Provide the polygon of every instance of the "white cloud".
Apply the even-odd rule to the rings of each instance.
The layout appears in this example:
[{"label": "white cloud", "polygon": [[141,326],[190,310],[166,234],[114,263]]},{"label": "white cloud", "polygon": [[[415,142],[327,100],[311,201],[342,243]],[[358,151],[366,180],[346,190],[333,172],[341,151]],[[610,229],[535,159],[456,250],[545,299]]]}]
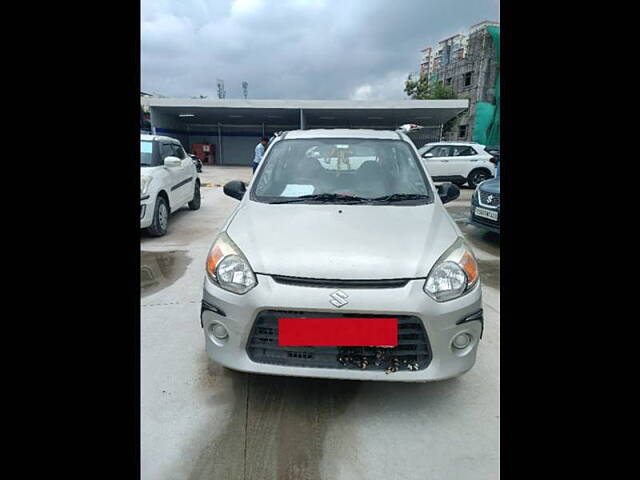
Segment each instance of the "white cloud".
[{"label": "white cloud", "polygon": [[404,82],[407,76],[406,72],[391,72],[380,79],[371,83],[366,83],[356,87],[350,95],[350,99],[355,100],[369,100],[398,99],[405,98],[404,87]]},{"label": "white cloud", "polygon": [[152,52],[160,51],[165,53],[191,51],[194,46],[194,31],[192,21],[188,18],[180,18],[172,15],[164,14],[160,14],[155,19],[147,21],[143,21],[141,25],[141,39],[144,55],[145,49]]},{"label": "white cloud", "polygon": [[373,87],[369,84],[365,84],[360,86],[356,88],[350,99],[355,100],[372,100]]},{"label": "white cloud", "polygon": [[234,0],[231,5],[231,11],[232,15],[239,15],[254,14],[258,13],[264,6],[264,0]]}]

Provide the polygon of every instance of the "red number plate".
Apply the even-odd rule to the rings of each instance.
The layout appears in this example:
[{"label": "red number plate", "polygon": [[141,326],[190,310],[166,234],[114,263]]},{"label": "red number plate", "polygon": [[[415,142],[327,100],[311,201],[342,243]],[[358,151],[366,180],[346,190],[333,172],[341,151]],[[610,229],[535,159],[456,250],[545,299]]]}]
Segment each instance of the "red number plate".
[{"label": "red number plate", "polygon": [[363,346],[394,347],[398,345],[397,318],[278,318],[279,326],[278,346]]}]

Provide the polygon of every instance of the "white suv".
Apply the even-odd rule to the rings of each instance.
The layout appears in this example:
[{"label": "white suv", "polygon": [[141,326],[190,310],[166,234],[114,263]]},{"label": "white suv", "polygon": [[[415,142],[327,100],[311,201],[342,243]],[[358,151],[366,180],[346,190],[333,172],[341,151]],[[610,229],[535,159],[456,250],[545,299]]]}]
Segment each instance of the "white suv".
[{"label": "white suv", "polygon": [[436,182],[449,181],[461,186],[465,183],[475,189],[479,183],[495,176],[495,165],[491,162],[492,156],[486,152],[485,145],[468,142],[436,142],[424,144],[419,150],[423,163],[432,178]]},{"label": "white suv", "polygon": [[140,161],[141,173],[140,224],[141,228],[147,228],[150,235],[155,236],[163,236],[167,231],[169,214],[186,205],[192,210],[199,210],[201,201],[200,192],[200,182],[197,175],[196,168],[191,158],[187,155],[179,141],[170,137],[151,135],[140,135]]}]

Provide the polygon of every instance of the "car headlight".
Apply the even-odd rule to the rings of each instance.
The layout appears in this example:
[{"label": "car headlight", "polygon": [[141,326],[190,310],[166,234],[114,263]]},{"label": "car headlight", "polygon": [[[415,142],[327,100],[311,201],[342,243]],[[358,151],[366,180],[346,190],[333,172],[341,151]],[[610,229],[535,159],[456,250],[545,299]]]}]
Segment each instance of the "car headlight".
[{"label": "car headlight", "polygon": [[206,265],[207,274],[211,280],[223,289],[240,294],[244,294],[256,286],[257,280],[253,271],[248,261],[240,250],[233,242],[225,232],[222,232],[215,241],[208,255]]},{"label": "car headlight", "polygon": [[434,266],[428,276],[424,286],[424,291],[435,300],[439,302],[443,302],[457,298],[461,296],[473,288],[477,282],[479,278],[477,263],[471,250],[466,244],[462,238],[458,238],[454,244],[447,250]]},{"label": "car headlight", "polygon": [[152,180],[152,177],[147,175],[142,175],[141,178],[140,182],[141,196],[143,196],[147,194],[149,187],[150,184]]}]

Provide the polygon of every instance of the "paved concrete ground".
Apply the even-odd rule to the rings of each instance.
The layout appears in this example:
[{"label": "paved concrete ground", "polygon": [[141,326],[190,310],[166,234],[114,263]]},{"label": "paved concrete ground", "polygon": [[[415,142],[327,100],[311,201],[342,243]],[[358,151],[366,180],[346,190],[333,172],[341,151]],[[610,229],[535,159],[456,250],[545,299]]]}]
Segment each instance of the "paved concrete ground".
[{"label": "paved concrete ground", "polygon": [[141,459],[143,480],[210,479],[234,480],[239,479],[348,479],[493,480],[499,478],[499,380],[500,258],[499,237],[465,225],[472,190],[463,188],[460,199],[446,206],[474,248],[480,263],[484,294],[485,328],[475,367],[458,379],[424,384],[381,383],[273,377],[229,371],[207,361],[199,318],[205,259],[211,242],[237,201],[224,195],[220,186],[230,179],[251,179],[249,167],[204,167],[201,182],[211,184],[202,189],[203,199],[200,211],[180,210],[171,217],[168,235],[157,240],[141,234],[142,266],[141,307]]}]

